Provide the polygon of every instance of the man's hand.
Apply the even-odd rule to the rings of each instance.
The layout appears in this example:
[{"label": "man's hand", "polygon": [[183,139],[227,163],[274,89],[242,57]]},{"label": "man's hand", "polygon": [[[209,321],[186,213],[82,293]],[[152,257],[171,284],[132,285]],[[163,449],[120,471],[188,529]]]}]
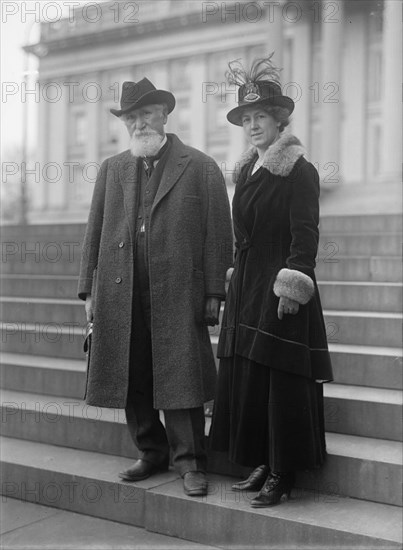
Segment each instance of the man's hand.
[{"label": "man's hand", "polygon": [[299,309],[299,303],[295,301],[285,297],[280,297],[278,308],[278,317],[281,321],[283,317],[283,314],[290,314],[294,315],[298,313]]},{"label": "man's hand", "polygon": [[234,269],[235,268],[231,267],[227,270],[226,275],[226,282],[229,283],[232,277],[232,276]]},{"label": "man's hand", "polygon": [[219,316],[221,304],[221,299],[214,297],[207,297],[205,303],[205,308],[204,319],[205,323],[209,326],[214,326],[219,324]]},{"label": "man's hand", "polygon": [[85,304],[85,309],[87,320],[87,322],[91,322],[93,319],[92,299],[92,298],[90,294],[87,294]]}]

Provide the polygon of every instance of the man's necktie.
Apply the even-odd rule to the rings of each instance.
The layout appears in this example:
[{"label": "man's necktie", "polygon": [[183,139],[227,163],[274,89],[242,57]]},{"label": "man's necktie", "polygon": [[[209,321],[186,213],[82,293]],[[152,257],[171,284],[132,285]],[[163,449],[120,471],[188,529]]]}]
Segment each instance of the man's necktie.
[{"label": "man's necktie", "polygon": [[148,157],[144,157],[143,160],[145,170],[147,174],[147,177],[150,178],[154,169],[154,162],[156,159],[157,161],[156,156],[152,156]]},{"label": "man's necktie", "polygon": [[143,157],[144,167],[146,171],[148,179],[150,178],[154,170],[154,165],[155,161],[159,160],[162,156],[166,150],[168,145],[168,142],[166,142],[163,147],[159,150],[157,154],[153,156]]}]

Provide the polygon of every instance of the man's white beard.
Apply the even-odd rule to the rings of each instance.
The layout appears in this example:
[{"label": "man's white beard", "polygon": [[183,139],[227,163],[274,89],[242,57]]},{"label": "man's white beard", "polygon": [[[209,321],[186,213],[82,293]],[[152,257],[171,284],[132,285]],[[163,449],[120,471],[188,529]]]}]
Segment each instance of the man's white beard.
[{"label": "man's white beard", "polygon": [[161,146],[164,136],[155,131],[150,131],[150,130],[137,136],[133,132],[130,142],[130,149],[133,156],[138,157],[148,157],[153,156],[157,154]]}]

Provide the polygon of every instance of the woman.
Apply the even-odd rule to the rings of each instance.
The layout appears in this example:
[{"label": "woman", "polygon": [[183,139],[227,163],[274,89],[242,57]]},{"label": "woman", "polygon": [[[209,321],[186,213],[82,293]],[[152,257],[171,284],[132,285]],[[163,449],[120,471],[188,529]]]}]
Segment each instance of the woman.
[{"label": "woman", "polygon": [[241,159],[233,202],[233,214],[236,250],[235,264],[228,291],[218,347],[220,362],[217,391],[210,435],[211,449],[227,452],[231,461],[254,469],[248,479],[234,485],[233,490],[260,491],[251,503],[254,508],[277,504],[285,493],[289,495],[294,484],[296,471],[321,467],[326,453],[325,447],[322,382],[332,380],[332,372],[321,305],[314,272],[318,244],[319,198],[319,179],[316,169],[303,157],[304,151],[298,139],[283,131],[294,108],[292,98],[282,95],[277,70],[272,64],[270,57],[254,63],[248,74],[238,62],[229,63],[229,83],[238,85],[238,106],[227,113],[228,122],[242,127],[251,146]]}]

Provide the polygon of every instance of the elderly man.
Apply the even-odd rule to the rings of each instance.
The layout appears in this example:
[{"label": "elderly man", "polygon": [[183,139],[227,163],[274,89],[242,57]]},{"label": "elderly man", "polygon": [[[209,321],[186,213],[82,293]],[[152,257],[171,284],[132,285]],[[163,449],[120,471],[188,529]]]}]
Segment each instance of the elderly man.
[{"label": "elderly man", "polygon": [[[92,347],[88,372],[86,398],[88,404],[102,407],[125,408],[128,428],[141,457],[130,468],[119,475],[125,481],[139,481],[168,468],[170,448],[174,466],[183,478],[184,492],[189,495],[204,495],[207,491],[203,404],[214,397],[216,372],[208,328],[218,323],[221,300],[225,299],[225,274],[232,261],[232,233],[229,204],[224,180],[216,163],[202,152],[184,145],[174,134],[165,134],[164,127],[175,105],[175,98],[170,92],[156,89],[147,78],[137,83],[127,81],[123,84],[120,110],[110,109],[126,126],[131,137],[130,149],[104,161],[95,186],[83,248],[78,294],[84,300],[88,320],[93,320]],[[164,410],[165,428],[160,420],[159,410]]]}]

